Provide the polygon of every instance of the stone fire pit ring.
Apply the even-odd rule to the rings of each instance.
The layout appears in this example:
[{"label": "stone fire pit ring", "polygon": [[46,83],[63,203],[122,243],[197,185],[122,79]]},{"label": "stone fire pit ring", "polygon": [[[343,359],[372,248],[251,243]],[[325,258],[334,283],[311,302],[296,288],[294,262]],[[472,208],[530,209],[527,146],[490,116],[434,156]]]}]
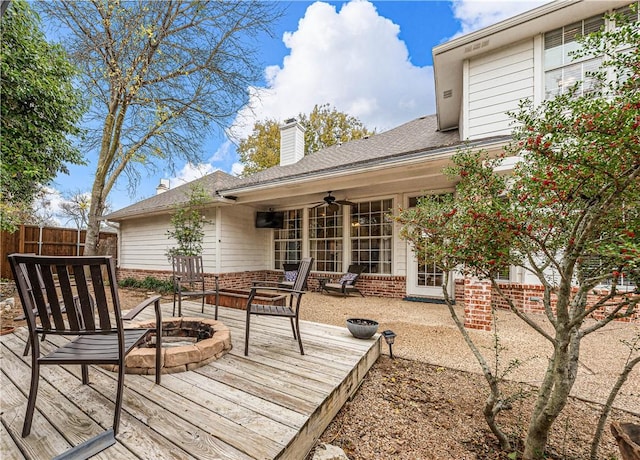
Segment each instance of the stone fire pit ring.
[{"label": "stone fire pit ring", "polygon": [[[167,348],[163,347],[161,355],[162,368],[161,373],[165,374],[188,371],[196,369],[218,359],[230,351],[232,347],[230,331],[228,327],[221,322],[216,320],[196,317],[174,317],[162,319],[163,333],[170,330],[181,329],[197,330],[203,327],[209,327],[213,329],[212,336],[194,343]],[[132,374],[155,375],[155,348],[143,345],[131,351],[125,359],[125,372]],[[127,327],[136,328],[155,328],[155,321],[147,321],[143,322],[132,323]],[[107,365],[103,368],[113,371],[117,371],[117,365]]]}]

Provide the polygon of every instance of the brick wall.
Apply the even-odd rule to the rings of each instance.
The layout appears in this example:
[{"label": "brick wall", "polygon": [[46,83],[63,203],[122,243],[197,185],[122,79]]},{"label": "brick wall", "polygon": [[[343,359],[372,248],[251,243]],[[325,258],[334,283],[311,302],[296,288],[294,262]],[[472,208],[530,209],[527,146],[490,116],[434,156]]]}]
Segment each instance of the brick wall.
[{"label": "brick wall", "polygon": [[487,281],[481,281],[469,278],[464,279],[464,326],[467,328],[488,331],[492,330],[492,301],[491,284]]},{"label": "brick wall", "polygon": [[[365,275],[359,277],[357,284],[358,289],[366,296],[397,298],[402,298],[406,296],[405,277],[378,275]],[[251,286],[253,281],[279,281],[282,275],[282,271],[270,270],[262,270],[233,273],[225,273],[219,274],[219,288],[245,289]],[[118,279],[133,278],[140,281],[149,276],[159,279],[171,280],[172,271],[161,271],[134,269],[118,269]],[[308,289],[312,291],[320,291],[320,279],[339,279],[340,275],[329,276],[322,273],[311,273],[308,279]],[[215,285],[214,274],[205,274],[206,289],[213,289]]]},{"label": "brick wall", "polygon": [[[516,283],[499,283],[500,289],[512,299],[517,308],[526,313],[531,313],[544,314],[544,307],[542,301],[544,291],[542,286]],[[455,294],[456,302],[464,303],[468,295],[467,291],[469,285],[466,279],[457,279],[455,285]],[[506,301],[495,292],[492,292],[491,301],[493,307],[501,309],[509,309]],[[595,311],[591,316],[596,319],[601,319],[611,311],[611,307],[616,301],[612,301],[607,305]],[[595,291],[587,296],[587,305],[594,305],[602,296],[606,295],[606,290]],[[635,322],[640,321],[640,309],[637,309],[633,316],[626,318],[621,318],[620,321]],[[556,300],[552,293],[552,307],[555,308]]]}]

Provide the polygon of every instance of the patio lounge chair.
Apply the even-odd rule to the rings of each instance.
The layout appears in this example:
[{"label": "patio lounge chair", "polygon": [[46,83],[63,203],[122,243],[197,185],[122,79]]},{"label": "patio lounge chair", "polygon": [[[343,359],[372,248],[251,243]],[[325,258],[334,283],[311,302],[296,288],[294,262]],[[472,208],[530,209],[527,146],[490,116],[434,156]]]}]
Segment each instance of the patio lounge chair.
[{"label": "patio lounge chair", "polygon": [[[299,324],[299,311],[305,284],[309,275],[313,262],[313,258],[303,258],[299,267],[297,276],[292,289],[267,286],[252,286],[248,300],[246,310],[245,350],[244,355],[248,356],[250,325],[251,315],[260,315],[267,316],[286,317],[290,319],[294,339],[297,339],[301,354],[304,355],[303,347],[300,335]],[[266,290],[283,292],[283,297],[289,297],[288,301],[288,305],[281,306],[277,305],[265,305],[257,304],[253,302],[255,296],[258,290]]]},{"label": "patio lounge chair", "polygon": [[361,274],[366,270],[366,266],[362,265],[353,264],[348,267],[347,272],[339,280],[323,282],[321,288],[322,291],[331,292],[336,292],[341,293],[344,297],[353,292],[358,292],[363,298],[364,296],[360,290],[355,286]]},{"label": "patio lounge chair", "polygon": [[[126,355],[155,332],[156,338],[156,383],[160,385],[161,355],[161,327],[160,296],[151,297],[139,305],[129,319],[151,304],[155,304],[156,320],[156,329],[124,329],[119,302],[114,261],[110,256],[82,257],[62,257],[13,254],[8,257],[21,301],[28,328],[31,351],[31,381],[27,406],[22,433],[23,438],[30,434],[39,383],[40,366],[49,364],[68,365],[80,364],[83,385],[89,383],[88,364],[107,364],[116,365],[118,378],[113,426],[104,433],[64,453],[72,458],[87,458],[115,443],[115,436],[118,431],[123,396]],[[40,340],[45,334],[66,336],[71,339],[43,357],[40,351]]]},{"label": "patio lounge chair", "polygon": [[205,299],[207,295],[216,295],[214,319],[218,320],[219,287],[217,274],[215,277],[215,290],[205,290],[205,283],[202,256],[187,256],[177,255],[172,257],[173,274],[172,278],[173,282],[173,310],[172,315],[175,316],[176,304],[176,299],[178,304],[178,316],[182,317],[182,301],[183,297],[202,297],[202,314],[204,311]]},{"label": "patio lounge chair", "polygon": [[298,274],[300,263],[283,263],[283,279],[279,282],[278,286],[284,288],[293,289],[294,283],[296,278]]}]

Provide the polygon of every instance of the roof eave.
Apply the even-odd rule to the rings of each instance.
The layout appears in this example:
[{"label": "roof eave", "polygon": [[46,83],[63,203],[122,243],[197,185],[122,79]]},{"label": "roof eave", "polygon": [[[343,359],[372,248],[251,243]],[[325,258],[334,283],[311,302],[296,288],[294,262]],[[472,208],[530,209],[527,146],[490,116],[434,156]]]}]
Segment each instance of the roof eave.
[{"label": "roof eave", "polygon": [[435,161],[451,155],[464,145],[473,148],[483,148],[489,150],[503,146],[510,138],[508,135],[499,137],[479,140],[466,143],[462,143],[430,149],[423,149],[381,159],[377,159],[349,165],[342,165],[338,170],[334,167],[310,173],[308,172],[256,184],[252,184],[240,187],[219,190],[220,195],[230,195],[239,196],[250,193],[269,190],[289,185],[300,184],[326,179],[375,171],[400,165],[410,165],[417,162],[422,162],[426,160]]}]

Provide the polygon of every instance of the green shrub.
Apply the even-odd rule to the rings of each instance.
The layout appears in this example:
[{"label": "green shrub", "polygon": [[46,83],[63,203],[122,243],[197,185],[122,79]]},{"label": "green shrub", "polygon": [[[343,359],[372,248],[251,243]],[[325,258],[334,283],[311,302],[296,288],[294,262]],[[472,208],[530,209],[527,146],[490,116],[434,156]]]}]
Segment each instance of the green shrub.
[{"label": "green shrub", "polygon": [[144,280],[140,281],[130,277],[122,279],[119,283],[119,287],[126,288],[143,289],[149,291],[154,291],[164,295],[173,291],[173,285],[171,281],[165,280],[160,280],[151,276],[147,276]]}]

